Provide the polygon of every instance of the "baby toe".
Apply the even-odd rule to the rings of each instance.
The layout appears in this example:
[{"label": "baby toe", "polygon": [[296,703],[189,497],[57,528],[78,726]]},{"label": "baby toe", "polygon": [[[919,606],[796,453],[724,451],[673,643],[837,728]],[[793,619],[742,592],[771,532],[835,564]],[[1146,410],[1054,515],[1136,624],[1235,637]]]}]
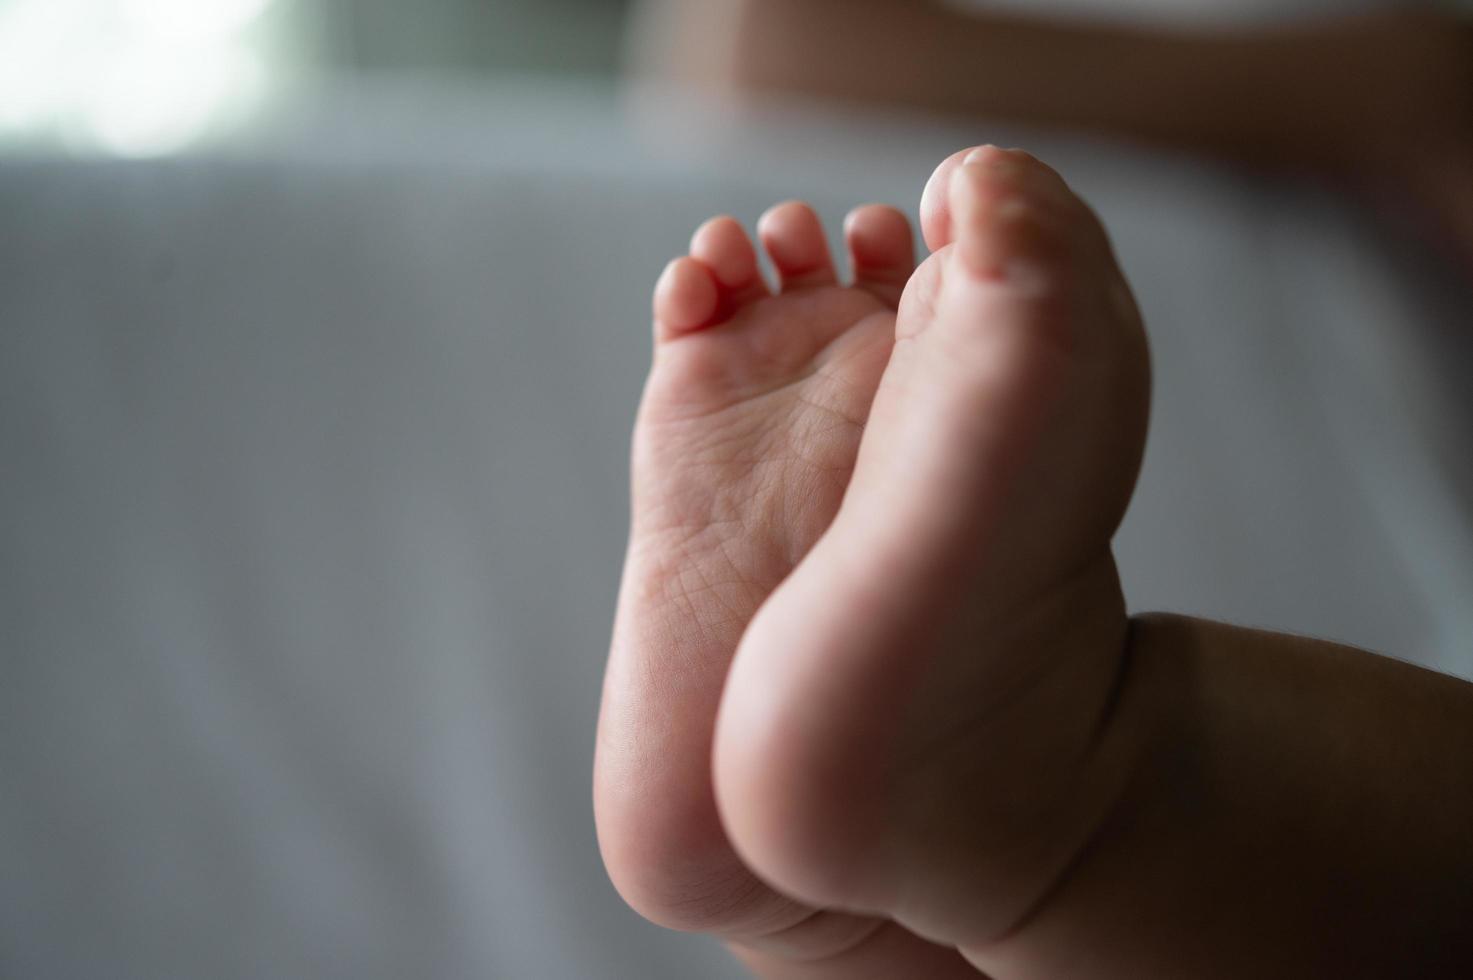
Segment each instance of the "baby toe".
[{"label": "baby toe", "polygon": [[801,202],[791,201],[776,206],[765,213],[758,222],[758,233],[778,273],[783,290],[820,286],[836,285],[837,278],[820,219],[810,206]]},{"label": "baby toe", "polygon": [[746,231],[739,222],[728,216],[719,216],[706,221],[693,235],[689,254],[708,268],[724,294],[724,298],[728,305],[740,305],[769,293],[761,277],[755,249]]},{"label": "baby toe", "polygon": [[870,292],[892,307],[897,306],[906,283],[915,269],[914,243],[909,220],[897,209],[882,205],[869,205],[852,211],[845,222],[845,237],[855,277],[855,285]]},{"label": "baby toe", "polygon": [[949,199],[950,219],[956,259],[967,272],[982,279],[1015,281],[1020,284],[1043,285],[1046,273],[1068,263],[1078,239],[1076,216],[1068,213],[1067,203],[1036,169],[1014,157],[981,159],[963,163],[952,176]]},{"label": "baby toe", "polygon": [[709,325],[718,311],[720,296],[717,284],[710,269],[695,259],[687,256],[675,259],[668,264],[657,282],[654,297],[654,316],[656,341],[666,342]]},{"label": "baby toe", "polygon": [[921,228],[924,242],[929,251],[935,252],[952,242],[950,211],[950,188],[953,175],[967,157],[980,148],[970,147],[952,154],[939,164],[928,180],[921,198],[920,208]]}]

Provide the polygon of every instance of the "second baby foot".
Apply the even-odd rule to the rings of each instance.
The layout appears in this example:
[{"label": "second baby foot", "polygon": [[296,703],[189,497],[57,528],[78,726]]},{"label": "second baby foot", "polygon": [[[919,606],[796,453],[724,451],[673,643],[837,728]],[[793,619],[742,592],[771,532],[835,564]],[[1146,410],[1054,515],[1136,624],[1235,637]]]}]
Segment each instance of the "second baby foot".
[{"label": "second baby foot", "polygon": [[714,751],[717,798],[732,843],[753,869],[783,892],[816,905],[888,917],[933,940],[960,947],[985,968],[994,943],[1016,930],[1073,868],[1117,797],[1126,767],[1102,747],[1124,662],[1127,617],[1109,548],[1141,462],[1149,400],[1149,366],[1142,324],[1101,225],[1058,175],[1026,154],[983,148],[943,163],[929,190],[922,217],[933,254],[914,275],[899,308],[896,344],[869,416],[857,464],[841,510],[818,544],[760,610],[741,642],[720,708]]}]

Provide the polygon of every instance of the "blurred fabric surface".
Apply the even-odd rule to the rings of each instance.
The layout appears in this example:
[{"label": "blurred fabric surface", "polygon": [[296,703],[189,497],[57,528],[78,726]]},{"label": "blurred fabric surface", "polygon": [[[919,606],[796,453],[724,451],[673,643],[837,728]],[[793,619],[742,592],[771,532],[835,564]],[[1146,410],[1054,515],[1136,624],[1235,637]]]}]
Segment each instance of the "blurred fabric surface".
[{"label": "blurred fabric surface", "polygon": [[598,862],[588,796],[594,716],[625,531],[627,438],[648,354],[648,294],[654,276],[704,216],[727,211],[748,222],[777,199],[807,195],[831,224],[865,199],[914,206],[931,167],[952,149],[986,140],[1026,144],[1055,164],[1099,207],[1135,282],[1154,340],[1158,392],[1145,474],[1118,546],[1133,608],[1177,610],[1342,639],[1473,677],[1473,539],[1466,472],[1467,293],[1389,247],[1339,202],[1304,188],[1167,158],[977,126],[791,113],[715,119],[706,106],[649,99],[637,111],[579,86],[450,90],[398,83],[308,102],[273,130],[206,156],[154,162],[0,161],[0,974],[12,977],[715,978],[741,975],[713,942],[655,930],[622,906]]}]

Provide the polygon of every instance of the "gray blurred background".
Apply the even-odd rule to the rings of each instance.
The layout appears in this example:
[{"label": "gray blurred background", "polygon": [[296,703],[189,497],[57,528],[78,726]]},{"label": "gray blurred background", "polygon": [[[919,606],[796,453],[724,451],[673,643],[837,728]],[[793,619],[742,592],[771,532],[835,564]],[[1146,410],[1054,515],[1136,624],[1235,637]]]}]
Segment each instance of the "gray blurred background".
[{"label": "gray blurred background", "polygon": [[[1468,475],[1469,269],[1449,239],[1377,210],[1314,171],[1006,114],[827,97],[815,90],[724,101],[699,76],[644,61],[636,84],[624,51],[649,52],[675,5],[647,4],[637,27],[619,0],[0,0],[0,976],[20,978],[716,978],[740,975],[713,942],[656,930],[621,905],[597,859],[588,789],[599,684],[626,529],[628,434],[647,358],[648,293],[656,273],[706,215],[726,211],[749,223],[775,200],[806,195],[834,229],[851,205],[883,199],[913,210],[930,169],[951,150],[985,141],[1026,145],[1063,171],[1105,216],[1152,328],[1158,392],[1146,469],[1118,548],[1133,608],[1177,610],[1333,637],[1473,677],[1473,536]],[[1058,6],[1115,23],[1276,23],[1285,6],[1100,2]]]}]

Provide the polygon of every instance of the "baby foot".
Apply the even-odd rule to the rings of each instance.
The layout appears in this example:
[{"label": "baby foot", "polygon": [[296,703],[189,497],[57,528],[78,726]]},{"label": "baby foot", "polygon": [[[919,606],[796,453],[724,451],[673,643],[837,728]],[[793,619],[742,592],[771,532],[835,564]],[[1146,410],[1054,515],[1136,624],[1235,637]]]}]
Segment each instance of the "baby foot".
[{"label": "baby foot", "polygon": [[1149,366],[1142,324],[1100,224],[1057,174],[1025,154],[985,148],[947,160],[933,178],[922,213],[928,242],[937,250],[912,278],[899,307],[896,344],[870,411],[859,457],[840,511],[817,545],[761,608],[742,640],[721,703],[714,748],[717,799],[730,838],[751,868],[780,891],[817,906],[877,914],[983,960],[994,942],[1015,930],[1069,871],[1117,798],[1126,767],[1100,746],[1123,669],[1127,619],[1109,546],[1134,486],[1148,416]]},{"label": "baby foot", "polygon": [[616,886],[635,909],[666,926],[718,933],[810,959],[829,957],[862,942],[891,949],[911,943],[924,947],[927,975],[941,976],[935,962],[961,963],[954,952],[935,950],[913,938],[892,938],[871,920],[820,914],[773,892],[753,877],[730,848],[716,812],[710,767],[711,733],[730,659],[752,615],[828,527],[849,482],[866,417],[894,340],[896,307],[915,263],[909,223],[894,209],[872,205],[850,214],[844,232],[855,275],[853,285],[840,285],[817,217],[808,206],[792,202],[772,209],[759,224],[759,235],[781,278],[776,295],[762,281],[751,241],[734,219],[715,218],[696,231],[689,254],[670,263],[655,289],[655,355],[634,434],[631,537],[601,712],[595,771],[595,802],[601,847]]}]

